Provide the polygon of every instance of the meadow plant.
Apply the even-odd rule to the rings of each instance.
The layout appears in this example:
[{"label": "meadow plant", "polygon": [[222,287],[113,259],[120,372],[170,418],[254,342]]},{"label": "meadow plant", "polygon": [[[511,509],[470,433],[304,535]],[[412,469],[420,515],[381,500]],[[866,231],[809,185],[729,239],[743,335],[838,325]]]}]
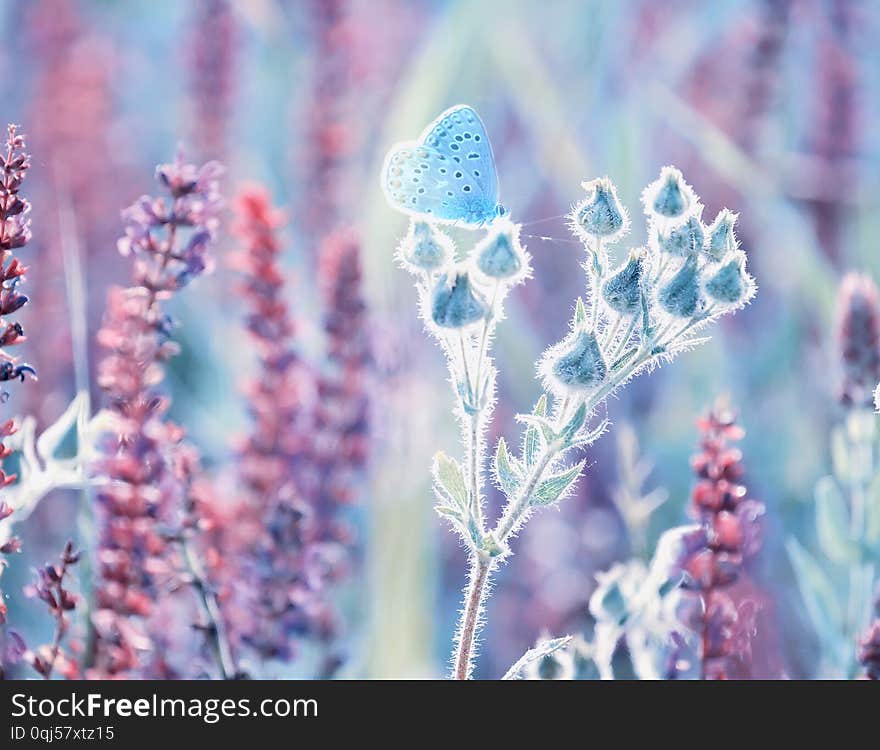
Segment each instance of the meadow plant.
[{"label": "meadow plant", "polygon": [[[22,412],[35,417],[41,429],[52,422],[78,391],[86,390],[96,347],[92,334],[99,330],[106,288],[123,267],[123,262],[105,251],[115,240],[117,224],[113,209],[131,176],[127,164],[134,149],[118,140],[122,131],[114,128],[118,115],[114,112],[117,72],[122,70],[120,55],[108,37],[85,17],[77,0],[37,0],[22,7],[22,41],[33,64],[32,96],[28,109],[30,143],[41,155],[36,214],[41,230],[30,282],[41,298],[32,313],[32,328],[41,330],[41,347],[53,354],[41,363],[39,395],[31,393],[22,403]],[[81,268],[87,265],[89,295],[85,291]]]},{"label": "meadow plant", "polygon": [[877,417],[873,407],[872,393],[880,377],[880,300],[876,286],[868,276],[850,273],[841,282],[838,298],[838,320],[836,341],[841,372],[838,399],[842,412],[842,423],[831,432],[832,474],[819,480],[815,489],[815,530],[819,548],[827,563],[814,556],[796,538],[789,538],[787,545],[805,607],[822,648],[815,668],[819,676],[853,678],[859,670],[857,640],[869,623],[878,562],[876,549],[880,534],[880,506],[873,501],[880,486],[880,465],[878,459]]},{"label": "meadow plant", "polygon": [[244,391],[253,425],[249,434],[237,448],[239,472],[248,497],[247,511],[257,528],[251,554],[255,581],[251,592],[253,612],[241,637],[264,659],[288,661],[294,656],[295,638],[310,634],[325,634],[330,619],[323,597],[324,579],[317,540],[315,511],[302,493],[301,478],[310,454],[311,418],[315,396],[314,376],[295,350],[295,322],[284,296],[287,288],[280,264],[283,246],[278,236],[285,222],[283,213],[272,206],[268,191],[256,184],[242,188],[235,203],[236,221],[234,231],[242,246],[230,263],[243,276],[236,289],[246,306],[245,328],[258,356],[258,374],[247,383]]},{"label": "meadow plant", "polygon": [[339,230],[323,240],[319,260],[319,282],[323,300],[326,361],[317,380],[312,463],[318,477],[317,509],[321,539],[352,545],[352,531],[345,525],[344,510],[357,502],[359,478],[366,466],[369,453],[369,383],[372,358],[368,329],[367,308],[363,297],[360,246],[354,234],[348,230]]},{"label": "meadow plant", "polygon": [[747,497],[746,487],[742,485],[742,453],[732,444],[744,437],[744,431],[736,422],[736,415],[722,399],[697,423],[701,433],[700,450],[692,459],[692,467],[697,479],[691,494],[690,516],[705,530],[704,544],[693,551],[683,568],[688,575],[684,586],[700,598],[699,618],[692,626],[699,636],[698,658],[700,667],[700,679],[747,678],[751,651],[751,638],[754,633],[756,606],[750,598],[736,598],[730,589],[742,575],[745,561],[756,553],[760,545],[760,519],[764,512],[764,505]]},{"label": "meadow plant", "polygon": [[[152,646],[145,622],[153,613],[162,588],[176,573],[169,547],[169,529],[179,526],[188,508],[187,494],[190,465],[181,458],[186,452],[182,430],[165,418],[170,402],[156,388],[164,377],[164,363],[177,352],[177,345],[170,339],[172,324],[161,304],[210,267],[209,251],[217,228],[221,203],[217,180],[223,168],[212,162],[200,168],[184,163],[179,156],[173,163],[160,166],[155,174],[167,197],[142,197],[122,213],[126,232],[118,243],[119,252],[133,260],[133,281],[131,287],[111,289],[104,324],[97,337],[107,353],[100,364],[98,380],[106,395],[107,408],[114,417],[114,434],[95,470],[107,480],[96,496],[101,513],[92,621],[94,631],[86,658],[90,676],[107,677],[129,675],[141,664],[141,653]],[[175,538],[186,548],[189,534],[179,532]]]},{"label": "meadow plant", "polygon": [[31,240],[30,202],[18,194],[30,165],[30,157],[25,151],[25,138],[18,131],[17,126],[9,124],[4,153],[0,154],[2,173],[0,180],[0,381],[24,380],[27,375],[35,376],[35,372],[31,366],[19,362],[17,358],[7,352],[7,348],[22,344],[26,339],[21,324],[10,318],[28,303],[28,297],[21,293],[18,288],[27,269],[15,255],[15,251],[26,245]]},{"label": "meadow plant", "polygon": [[[356,45],[358,29],[351,17],[351,0],[310,0],[298,7],[306,10],[316,44],[315,69],[306,122],[308,145],[305,155],[306,165],[304,183],[311,186],[308,202],[303,208],[303,221],[314,237],[323,238],[335,230],[345,218],[344,201],[344,167],[353,154],[360,130],[356,113],[350,111],[350,94],[368,62],[357,58],[362,54]],[[309,250],[317,253],[320,244],[316,243]]]},{"label": "meadow plant", "polygon": [[[555,505],[572,491],[586,461],[566,462],[567,457],[588,447],[606,430],[608,422],[594,419],[600,405],[630,379],[698,343],[696,333],[714,319],[747,303],[755,291],[734,235],[735,215],[725,211],[709,229],[699,221],[702,205],[677,169],[667,166],[641,196],[648,221],[649,245],[633,250],[615,265],[608,252],[630,227],[628,217],[608,177],[583,183],[586,195],[570,212],[571,228],[586,250],[587,298],[577,300],[569,332],[546,351],[536,367],[545,391],[531,413],[517,415],[524,428],[520,451],[514,452],[503,437],[498,441],[491,464],[491,477],[507,499],[499,518],[492,523],[485,512],[486,432],[495,402],[496,371],[490,349],[507,294],[531,275],[530,258],[521,242],[520,229],[496,203],[497,182],[479,171],[495,168],[480,118],[468,107],[451,108],[423,132],[419,141],[399,145],[387,156],[383,182],[390,205],[415,215],[397,254],[401,265],[415,275],[422,319],[446,355],[465,450],[462,460],[438,452],[433,467],[438,513],[452,525],[469,554],[469,579],[455,641],[453,676],[458,680],[471,678],[478,636],[493,573],[511,554],[510,543],[534,511]],[[459,221],[466,225],[492,223],[463,259],[440,223]],[[475,161],[466,179],[463,156]]]},{"label": "meadow plant", "polygon": [[74,551],[73,541],[68,541],[63,548],[58,564],[48,564],[37,570],[36,580],[25,592],[35,597],[44,603],[55,622],[54,634],[52,642],[24,654],[24,658],[38,674],[47,680],[51,679],[56,668],[68,679],[76,679],[79,674],[79,663],[67,654],[62,645],[70,627],[70,615],[77,608],[78,597],[71,592],[65,579],[69,577],[71,569],[80,561],[80,553]]},{"label": "meadow plant", "polygon": [[[27,375],[33,376],[36,372],[29,365],[21,363],[6,349],[22,344],[26,339],[21,323],[9,318],[27,304],[28,298],[19,292],[18,287],[27,269],[15,255],[15,251],[26,245],[31,237],[30,204],[19,192],[30,164],[30,156],[24,151],[25,141],[15,125],[9,124],[5,150],[0,156],[1,175],[0,180],[0,381],[24,380]],[[13,451],[3,442],[17,431],[13,420],[6,420],[0,427],[0,488],[6,487],[16,481],[16,475],[7,475],[2,468],[2,462]],[[5,556],[20,550],[21,542],[10,534],[4,534],[0,542],[0,578],[6,565]],[[15,507],[0,497],[0,529],[7,525]],[[6,623],[7,608],[0,588],[0,627]],[[0,653],[0,664],[4,660]]]},{"label": "meadow plant", "polygon": [[615,431],[617,442],[617,483],[612,494],[612,499],[626,527],[630,545],[630,552],[634,557],[643,558],[648,555],[648,527],[652,514],[669,499],[668,491],[660,487],[646,489],[645,484],[653,469],[653,464],[641,454],[637,435],[633,426],[629,423],[617,424]]},{"label": "meadow plant", "polygon": [[595,621],[589,652],[580,651],[581,661],[589,656],[596,669],[596,676],[601,679],[620,679],[635,678],[643,680],[678,679],[692,675],[694,660],[688,656],[693,651],[694,633],[692,625],[694,607],[683,584],[688,580],[687,568],[694,556],[708,544],[706,530],[698,525],[677,527],[666,531],[659,539],[653,557],[647,563],[635,558],[614,565],[606,571],[597,575],[597,586],[589,600],[589,610]]},{"label": "meadow plant", "polygon": [[[2,467],[2,461],[8,457],[12,451],[4,442],[6,438],[15,432],[15,426],[13,420],[9,420],[0,426],[0,488],[4,488],[16,481],[16,476],[5,472]],[[21,542],[19,538],[8,534],[1,540],[0,547],[0,580],[7,565],[6,556],[21,551]],[[14,512],[14,508],[4,500],[0,500],[0,523],[7,522]],[[2,588],[0,588],[0,629],[6,624],[8,612]],[[5,660],[0,653],[0,674],[2,674],[2,666]]]},{"label": "meadow plant", "polygon": [[217,159],[225,158],[227,146],[229,123],[234,101],[239,29],[232,6],[228,0],[206,0],[197,4],[191,20],[190,42],[188,46],[190,85],[194,110],[192,138],[206,157]]}]

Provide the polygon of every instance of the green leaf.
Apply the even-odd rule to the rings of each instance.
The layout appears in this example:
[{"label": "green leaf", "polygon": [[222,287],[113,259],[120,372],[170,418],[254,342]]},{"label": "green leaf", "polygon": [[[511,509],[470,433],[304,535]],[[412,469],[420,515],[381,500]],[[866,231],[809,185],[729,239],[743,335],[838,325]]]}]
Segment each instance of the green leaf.
[{"label": "green leaf", "polygon": [[570,442],[581,429],[584,425],[587,417],[587,408],[585,403],[581,403],[575,413],[560,433],[560,439],[566,444]]},{"label": "green leaf", "polygon": [[459,509],[444,505],[439,504],[434,507],[437,513],[452,520],[461,521],[461,513]]},{"label": "green leaf", "polygon": [[587,323],[587,313],[583,299],[579,297],[576,302],[573,324],[575,329],[585,328]]},{"label": "green leaf", "polygon": [[547,442],[551,442],[556,439],[556,434],[551,424],[546,418],[532,415],[517,414],[515,419],[519,422],[533,427],[540,430],[544,438]]},{"label": "green leaf", "polygon": [[528,650],[519,660],[512,665],[502,678],[502,680],[517,680],[521,678],[524,671],[529,665],[546,657],[561,648],[565,647],[571,640],[571,635],[547,640],[540,643],[533,648]]},{"label": "green leaf", "polygon": [[857,545],[852,540],[849,533],[849,515],[846,503],[835,480],[831,477],[824,477],[816,484],[815,497],[815,520],[818,539],[822,550],[829,559],[839,563],[844,563],[855,559],[858,553]]},{"label": "green leaf", "polygon": [[455,459],[440,451],[435,456],[434,460],[433,473],[438,490],[444,495],[456,506],[463,510],[468,507],[468,489],[461,468]]},{"label": "green leaf", "polygon": [[583,470],[586,461],[581,461],[565,470],[551,476],[540,483],[532,496],[532,503],[536,505],[549,505],[562,498],[571,489]]},{"label": "green leaf", "polygon": [[786,548],[793,568],[804,605],[817,635],[830,650],[837,651],[842,635],[841,631],[842,615],[841,608],[833,586],[817,560],[794,538],[789,538],[786,542]]},{"label": "green leaf", "polygon": [[573,448],[582,448],[590,445],[598,439],[607,429],[610,424],[608,420],[603,420],[594,430],[570,442],[570,446]]},{"label": "green leaf", "polygon": [[500,487],[506,496],[511,497],[515,496],[519,488],[522,481],[522,477],[519,473],[517,467],[511,462],[506,443],[503,437],[499,439],[494,459],[494,470],[496,478]]},{"label": "green leaf", "polygon": [[[523,459],[527,467],[533,465],[537,459],[542,447],[541,441],[542,433],[540,428],[530,425],[526,427],[523,452]],[[547,395],[543,393],[532,411],[532,415],[541,418],[546,417],[547,409]]]}]

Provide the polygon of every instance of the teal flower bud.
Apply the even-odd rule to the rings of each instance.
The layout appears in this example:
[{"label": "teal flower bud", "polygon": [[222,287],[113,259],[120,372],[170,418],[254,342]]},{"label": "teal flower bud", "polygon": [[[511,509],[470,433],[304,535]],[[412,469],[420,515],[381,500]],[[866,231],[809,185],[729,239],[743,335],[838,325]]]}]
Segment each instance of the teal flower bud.
[{"label": "teal flower bud", "polygon": [[507,220],[497,219],[486,238],[476,245],[473,252],[474,262],[479,272],[487,278],[501,280],[512,284],[527,276],[530,270],[528,255],[521,245],[519,238],[520,227]]},{"label": "teal flower bud", "polygon": [[686,257],[695,253],[703,248],[705,238],[703,226],[698,215],[691,215],[685,223],[669,232],[665,237],[659,235],[658,242],[661,251],[680,257]]},{"label": "teal flower bud", "polygon": [[696,312],[700,296],[697,260],[697,256],[690,256],[682,267],[660,291],[658,297],[658,301],[663,309],[674,316],[685,318],[690,318]]},{"label": "teal flower bud", "polygon": [[433,293],[431,309],[431,316],[434,323],[440,327],[453,329],[466,327],[485,318],[489,310],[488,306],[479,293],[473,289],[467,273],[463,272],[455,272],[451,275],[445,274],[441,277]]},{"label": "teal flower bud", "polygon": [[667,166],[662,168],[659,178],[645,189],[642,198],[647,214],[662,217],[666,219],[681,219],[696,206],[697,200],[692,188],[685,182],[680,171],[672,166]]},{"label": "teal flower bud", "polygon": [[644,273],[645,259],[645,253],[642,248],[631,252],[629,260],[606,281],[602,288],[602,294],[605,301],[613,310],[622,315],[634,315],[641,311],[641,284]]},{"label": "teal flower bud", "polygon": [[568,389],[581,390],[593,388],[603,381],[607,372],[607,368],[602,356],[598,342],[594,333],[581,330],[575,334],[561,350],[552,365],[552,374],[557,381]]},{"label": "teal flower bud", "polygon": [[626,211],[617,197],[616,189],[609,178],[605,177],[588,182],[583,182],[582,186],[588,193],[588,197],[576,205],[571,214],[573,226],[577,234],[585,238],[600,238],[609,242],[618,239],[628,228],[629,221]]},{"label": "teal flower bud", "polygon": [[449,264],[454,256],[454,244],[450,238],[435,226],[427,222],[421,221],[412,221],[409,231],[401,246],[399,252],[399,257],[404,266],[413,273],[423,271],[432,272],[443,268]]},{"label": "teal flower bud", "polygon": [[735,236],[734,227],[738,215],[725,208],[721,210],[708,230],[709,236],[706,249],[707,253],[715,260],[722,260],[727,253],[734,251],[738,248],[738,242]]},{"label": "teal flower bud", "polygon": [[706,293],[714,300],[723,304],[735,304],[744,300],[751,283],[745,271],[745,255],[738,252],[731,260],[723,264],[705,285]]}]

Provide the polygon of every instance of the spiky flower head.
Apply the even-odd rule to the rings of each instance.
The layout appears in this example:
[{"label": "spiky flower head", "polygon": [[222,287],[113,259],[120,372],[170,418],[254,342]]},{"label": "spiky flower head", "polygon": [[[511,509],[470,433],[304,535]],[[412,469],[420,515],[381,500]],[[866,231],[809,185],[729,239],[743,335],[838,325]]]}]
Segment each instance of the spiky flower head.
[{"label": "spiky flower head", "polygon": [[748,299],[753,293],[754,282],[745,269],[746,258],[744,253],[737,251],[710,276],[705,285],[705,290],[708,296],[716,302],[725,305],[736,305]]},{"label": "spiky flower head", "polygon": [[644,249],[640,248],[631,251],[629,258],[619,269],[612,273],[609,279],[602,285],[602,295],[605,301],[611,309],[620,314],[630,316],[640,312],[643,292],[642,286],[645,275],[647,257]]},{"label": "spiky flower head", "polygon": [[403,267],[412,273],[431,272],[441,270],[451,263],[455,255],[455,245],[452,239],[432,223],[414,220],[410,223],[409,231],[402,242],[398,251],[398,257]]},{"label": "spiky flower head", "polygon": [[644,190],[642,197],[645,211],[648,216],[676,222],[683,220],[697,207],[697,199],[693,190],[685,181],[681,173],[676,167],[666,166],[661,169],[660,177]]},{"label": "spiky flower head", "polygon": [[880,303],[877,286],[871,278],[863,274],[849,273],[841,284],[838,296],[838,344],[842,369],[842,382],[840,388],[840,400],[846,406],[870,408],[874,389],[880,379]]},{"label": "spiky flower head", "polygon": [[601,239],[606,242],[617,241],[629,228],[629,219],[626,211],[618,198],[616,188],[608,177],[604,177],[582,183],[582,187],[587,191],[587,197],[575,205],[570,215],[572,228],[581,239],[588,240]]},{"label": "spiky flower head", "polygon": [[542,377],[546,389],[563,396],[573,393],[588,391],[599,385],[607,376],[607,368],[595,332],[589,329],[583,300],[578,299],[570,333],[561,341],[547,350],[539,363],[539,373]]},{"label": "spiky flower head", "polygon": [[705,240],[704,228],[700,220],[700,215],[702,211],[702,206],[682,224],[664,235],[658,233],[657,240],[660,251],[679,257],[687,257],[694,254],[703,249]]},{"label": "spiky flower head", "polygon": [[737,250],[739,245],[734,229],[738,214],[724,208],[717,215],[715,219],[707,229],[708,238],[706,242],[705,250],[713,260],[722,260],[727,253]]},{"label": "spiky flower head", "polygon": [[433,291],[431,306],[431,318],[434,324],[442,328],[459,329],[467,327],[484,319],[489,312],[489,306],[471,282],[468,273],[461,269],[442,275]]},{"label": "spiky flower head", "polygon": [[677,317],[684,318],[690,318],[696,313],[699,305],[700,299],[699,269],[696,256],[691,256],[667,284],[660,289],[658,299],[661,306],[665,311]]},{"label": "spiky flower head", "polygon": [[491,280],[499,280],[511,285],[525,279],[531,272],[530,257],[520,242],[520,226],[503,217],[495,221],[486,237],[475,246],[472,257],[475,266],[481,275]]}]

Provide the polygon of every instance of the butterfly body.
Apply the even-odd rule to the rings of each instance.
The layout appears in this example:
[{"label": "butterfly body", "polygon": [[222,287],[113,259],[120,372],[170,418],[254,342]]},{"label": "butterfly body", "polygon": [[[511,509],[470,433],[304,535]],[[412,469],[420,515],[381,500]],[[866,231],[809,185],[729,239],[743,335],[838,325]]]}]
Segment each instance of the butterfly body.
[{"label": "butterfly body", "polygon": [[432,221],[478,225],[489,223],[506,212],[498,202],[498,183],[494,157],[484,125],[474,110],[467,105],[459,105],[446,111],[428,126],[417,141],[398,144],[387,155],[382,174],[382,186],[389,203],[398,210]]}]

